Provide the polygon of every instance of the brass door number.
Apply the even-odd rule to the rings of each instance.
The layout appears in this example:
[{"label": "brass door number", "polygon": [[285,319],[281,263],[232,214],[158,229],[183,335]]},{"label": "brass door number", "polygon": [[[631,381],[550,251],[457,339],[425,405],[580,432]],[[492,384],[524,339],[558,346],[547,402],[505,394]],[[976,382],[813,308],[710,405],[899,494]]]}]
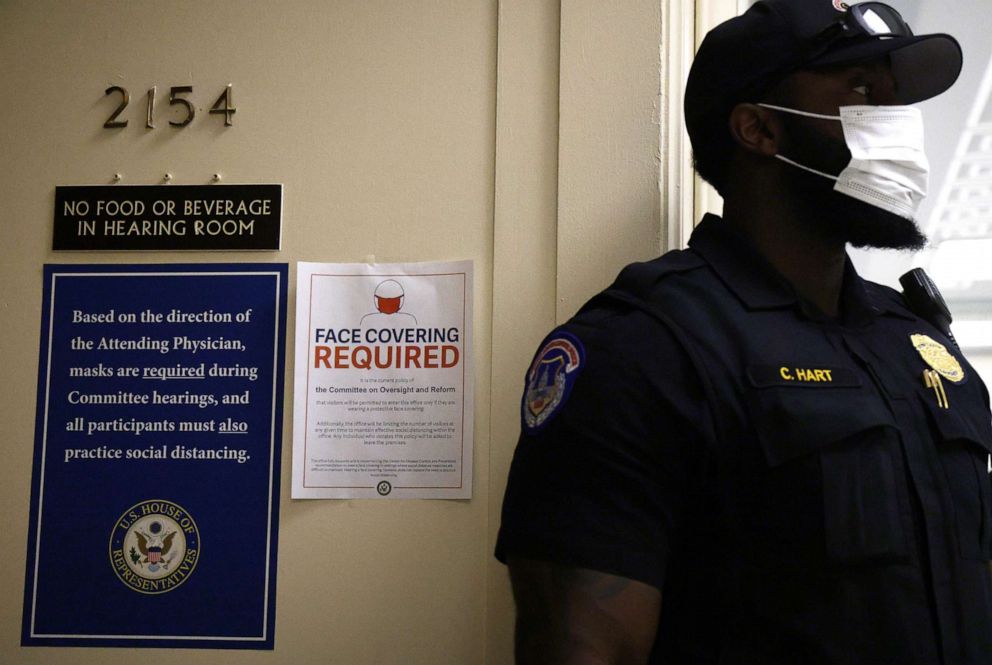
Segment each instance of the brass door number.
[{"label": "brass door number", "polygon": [[[193,95],[193,88],[190,84],[185,86],[171,86],[169,94],[169,106],[182,106],[184,115],[180,121],[169,120],[169,125],[176,127],[185,127],[193,121],[196,113],[196,108],[190,99],[184,95]],[[117,119],[130,103],[130,94],[126,88],[115,85],[105,89],[105,95],[119,94],[121,98],[119,105],[104,123],[103,126],[110,129],[127,127],[128,119]],[[233,126],[233,116],[237,109],[233,106],[232,97],[232,85],[228,84],[209,110],[209,114],[223,114],[225,126]],[[158,86],[154,86],[147,91],[146,100],[146,128],[154,128],[155,110],[155,100]]]}]

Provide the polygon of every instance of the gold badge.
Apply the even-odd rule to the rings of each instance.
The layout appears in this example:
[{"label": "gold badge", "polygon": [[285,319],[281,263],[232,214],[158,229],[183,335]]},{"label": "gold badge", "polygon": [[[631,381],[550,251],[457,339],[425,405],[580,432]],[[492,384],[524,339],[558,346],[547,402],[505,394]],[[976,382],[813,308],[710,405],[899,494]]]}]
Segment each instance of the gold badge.
[{"label": "gold badge", "polygon": [[915,348],[926,363],[944,378],[954,383],[958,383],[964,380],[965,372],[957,359],[949,352],[945,346],[926,335],[920,334],[912,334],[911,340]]}]

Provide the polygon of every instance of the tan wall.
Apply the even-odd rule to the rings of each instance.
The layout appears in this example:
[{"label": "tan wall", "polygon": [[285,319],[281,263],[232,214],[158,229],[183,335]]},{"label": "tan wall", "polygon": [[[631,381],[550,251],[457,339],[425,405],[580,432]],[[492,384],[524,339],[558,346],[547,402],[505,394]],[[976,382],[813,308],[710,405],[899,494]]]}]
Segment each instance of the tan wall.
[{"label": "tan wall", "polygon": [[661,196],[659,190],[661,123],[661,86],[659,38],[661,31],[661,2],[645,3],[633,12],[629,0],[566,0],[562,1],[561,50],[558,262],[560,275],[569,277],[559,282],[558,320],[568,319],[590,295],[602,289],[624,264],[657,256],[663,243],[660,213]]},{"label": "tan wall", "polygon": [[[521,376],[539,337],[610,279],[623,262],[650,257],[661,245],[658,186],[659,7],[651,1],[541,0],[231,0],[150,2],[4,0],[0,5],[0,81],[6,94],[0,175],[0,316],[0,347],[5,369],[0,395],[5,459],[0,471],[3,537],[0,541],[0,663],[217,662],[340,663],[510,663],[513,608],[504,568],[491,559],[505,477],[514,445]],[[471,501],[290,501],[291,421],[284,421],[276,639],[274,652],[21,648],[19,644],[37,377],[42,263],[275,261],[293,264],[297,261],[364,261],[371,254],[380,262],[459,259],[475,260],[475,491]],[[226,183],[284,183],[283,251],[268,253],[54,253],[50,251],[55,184],[107,184],[117,171],[131,184],[155,184],[169,171],[178,184],[201,184],[219,172]],[[186,129],[169,128],[161,95],[171,85],[193,85],[199,116]],[[102,92],[109,85],[126,85],[132,94],[128,129],[101,128],[115,103]],[[234,83],[235,127],[228,129],[205,111],[228,82]],[[159,86],[159,128],[143,128],[143,95],[152,84]],[[286,413],[292,414],[291,367],[287,376]],[[292,327],[286,357],[293,358]]]}]

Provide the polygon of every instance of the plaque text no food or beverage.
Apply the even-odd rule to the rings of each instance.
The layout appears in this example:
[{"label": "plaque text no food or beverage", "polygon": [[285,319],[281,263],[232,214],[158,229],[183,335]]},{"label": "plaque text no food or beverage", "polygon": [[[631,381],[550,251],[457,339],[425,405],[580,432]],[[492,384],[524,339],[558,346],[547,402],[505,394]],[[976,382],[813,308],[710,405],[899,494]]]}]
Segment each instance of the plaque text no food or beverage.
[{"label": "plaque text no food or beverage", "polygon": [[282,186],[277,184],[245,184],[215,185],[134,185],[56,186],[54,219],[53,250],[279,250],[281,234]]}]

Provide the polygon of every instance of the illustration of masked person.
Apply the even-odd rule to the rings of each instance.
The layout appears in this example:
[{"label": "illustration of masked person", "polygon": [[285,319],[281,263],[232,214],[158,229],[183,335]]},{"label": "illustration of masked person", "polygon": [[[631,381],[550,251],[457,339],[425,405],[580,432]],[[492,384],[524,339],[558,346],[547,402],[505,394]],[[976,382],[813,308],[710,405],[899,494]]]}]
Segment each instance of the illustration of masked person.
[{"label": "illustration of masked person", "polygon": [[377,311],[367,314],[362,317],[360,324],[361,328],[402,328],[415,327],[418,323],[415,316],[401,311],[404,304],[405,294],[403,287],[395,280],[389,279],[379,283],[374,292],[374,302]]}]

